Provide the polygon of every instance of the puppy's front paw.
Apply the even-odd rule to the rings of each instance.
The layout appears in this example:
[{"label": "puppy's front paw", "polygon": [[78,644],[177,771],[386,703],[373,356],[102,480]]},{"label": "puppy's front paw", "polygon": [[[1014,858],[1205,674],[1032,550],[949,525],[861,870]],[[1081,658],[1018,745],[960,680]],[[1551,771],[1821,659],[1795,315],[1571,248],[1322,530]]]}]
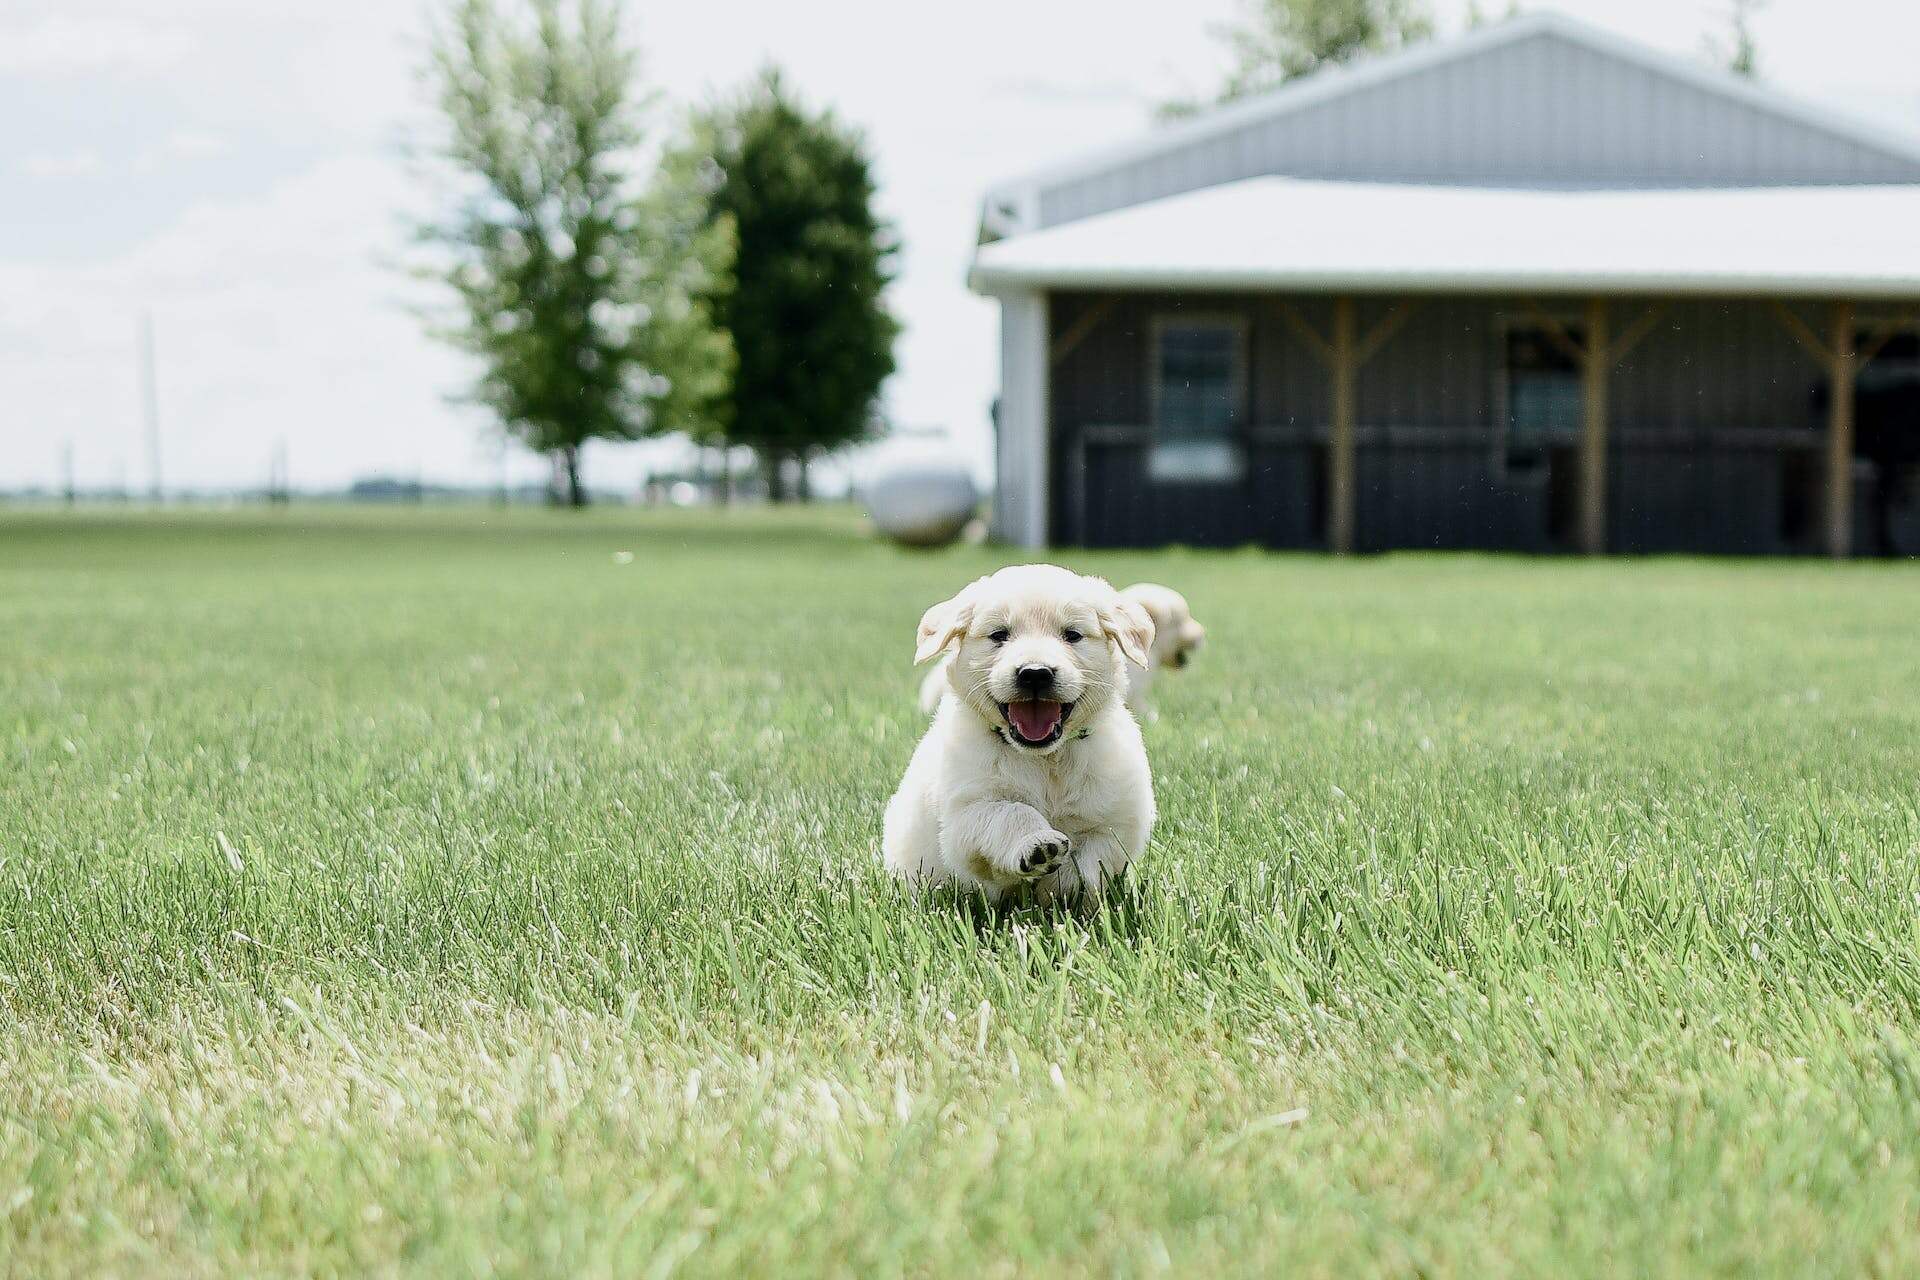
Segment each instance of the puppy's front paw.
[{"label": "puppy's front paw", "polygon": [[1057,870],[1070,854],[1070,843],[1067,837],[1058,831],[1048,830],[1023,853],[1018,864],[1019,874],[1025,878],[1036,879],[1049,875]]}]

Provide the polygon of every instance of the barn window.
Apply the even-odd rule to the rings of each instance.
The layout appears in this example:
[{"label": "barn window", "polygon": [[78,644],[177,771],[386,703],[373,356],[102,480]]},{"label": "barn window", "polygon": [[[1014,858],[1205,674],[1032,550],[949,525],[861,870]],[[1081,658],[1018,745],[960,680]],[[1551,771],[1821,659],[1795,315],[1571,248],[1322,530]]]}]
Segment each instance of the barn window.
[{"label": "barn window", "polygon": [[1152,439],[1147,472],[1154,481],[1213,482],[1236,480],[1243,475],[1246,463],[1241,437],[1246,385],[1244,325],[1233,319],[1162,318],[1154,327],[1151,372]]},{"label": "barn window", "polygon": [[[1553,446],[1578,438],[1582,425],[1583,409],[1582,373],[1578,361],[1546,329],[1536,325],[1515,323],[1506,328],[1504,357],[1505,451],[1508,468],[1523,471],[1543,467]],[[1571,323],[1563,326],[1574,344],[1584,343],[1584,329]]]}]

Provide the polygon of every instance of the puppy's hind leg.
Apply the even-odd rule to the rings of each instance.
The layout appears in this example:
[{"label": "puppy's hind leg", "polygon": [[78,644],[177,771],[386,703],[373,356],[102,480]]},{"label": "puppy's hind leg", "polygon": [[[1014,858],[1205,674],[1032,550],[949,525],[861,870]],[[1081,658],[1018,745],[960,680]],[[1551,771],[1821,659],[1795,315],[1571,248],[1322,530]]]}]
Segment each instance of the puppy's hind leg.
[{"label": "puppy's hind leg", "polygon": [[904,793],[895,796],[886,809],[883,821],[882,851],[884,865],[889,872],[916,885],[934,883],[947,878],[947,869],[940,859],[938,822],[933,813],[912,794]]},{"label": "puppy's hind leg", "polygon": [[[1070,867],[1078,887],[1078,897],[1093,902],[1101,897],[1112,880],[1122,873],[1131,860],[1129,851],[1114,835],[1104,832],[1098,832],[1083,838],[1075,848]],[[1069,868],[1062,868],[1062,880],[1066,879]]]}]

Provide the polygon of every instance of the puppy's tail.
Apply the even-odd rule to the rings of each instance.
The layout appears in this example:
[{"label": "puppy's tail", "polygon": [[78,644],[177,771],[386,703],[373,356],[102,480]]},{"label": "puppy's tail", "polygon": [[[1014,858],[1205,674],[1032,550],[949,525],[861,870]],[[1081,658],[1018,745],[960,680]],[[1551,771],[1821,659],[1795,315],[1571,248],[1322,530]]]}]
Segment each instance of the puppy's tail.
[{"label": "puppy's tail", "polygon": [[936,664],[928,673],[921,683],[918,698],[920,709],[927,714],[932,714],[937,710],[948,687],[948,668],[951,662],[951,656]]}]

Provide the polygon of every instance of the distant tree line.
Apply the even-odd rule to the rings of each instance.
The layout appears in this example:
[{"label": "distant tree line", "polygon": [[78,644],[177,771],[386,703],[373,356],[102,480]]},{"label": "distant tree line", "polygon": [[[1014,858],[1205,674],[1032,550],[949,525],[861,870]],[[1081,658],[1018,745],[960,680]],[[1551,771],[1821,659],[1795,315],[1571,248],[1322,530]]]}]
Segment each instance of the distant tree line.
[{"label": "distant tree line", "polygon": [[554,460],[557,498],[577,506],[588,501],[579,461],[584,443],[681,433],[704,445],[754,449],[775,499],[805,495],[806,461],[871,435],[898,328],[883,301],[898,246],[873,209],[874,185],[865,139],[828,112],[810,110],[773,69],[733,97],[690,113],[677,135],[658,142],[648,134],[657,99],[644,91],[619,0],[452,0],[436,25],[425,73],[439,125],[424,153],[452,194],[441,214],[419,225],[420,272],[441,285],[450,304],[434,315],[435,332],[474,358],[479,371],[470,393],[514,439]]}]

